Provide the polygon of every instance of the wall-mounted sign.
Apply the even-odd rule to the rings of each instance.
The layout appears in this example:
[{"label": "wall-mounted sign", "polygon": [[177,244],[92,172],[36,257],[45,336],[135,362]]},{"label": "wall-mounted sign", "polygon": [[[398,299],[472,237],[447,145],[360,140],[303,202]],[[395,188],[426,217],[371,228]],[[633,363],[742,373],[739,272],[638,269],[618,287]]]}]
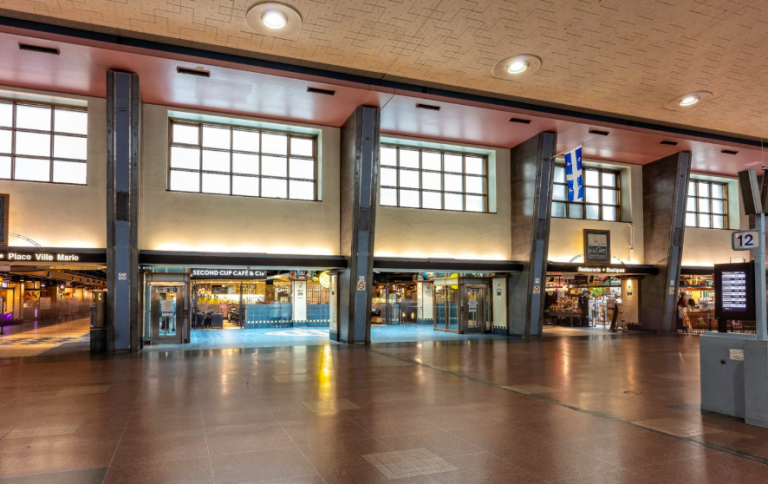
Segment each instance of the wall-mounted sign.
[{"label": "wall-mounted sign", "polygon": [[601,267],[581,266],[577,266],[577,273],[590,274],[599,274],[603,273],[608,274],[626,274],[626,267],[617,267],[605,266]]},{"label": "wall-mounted sign", "polygon": [[73,251],[63,252],[57,252],[46,250],[38,251],[32,250],[28,251],[24,250],[9,250],[6,252],[0,252],[0,262],[17,263],[42,263],[46,264],[53,263],[106,263],[106,251],[102,252],[77,252]]},{"label": "wall-mounted sign", "polygon": [[237,269],[222,269],[204,268],[202,269],[191,269],[191,279],[195,280],[206,279],[221,280],[225,279],[242,280],[263,280],[267,278],[267,270]]},{"label": "wall-mounted sign", "polygon": [[604,230],[600,230],[584,229],[584,250],[583,255],[585,263],[596,262],[610,263],[611,259],[610,244],[610,231]]}]

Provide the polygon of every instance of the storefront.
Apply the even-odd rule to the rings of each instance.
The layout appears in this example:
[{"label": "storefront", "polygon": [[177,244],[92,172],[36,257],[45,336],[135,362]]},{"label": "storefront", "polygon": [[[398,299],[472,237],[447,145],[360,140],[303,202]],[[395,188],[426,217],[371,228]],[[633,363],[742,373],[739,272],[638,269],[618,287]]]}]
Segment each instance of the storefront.
[{"label": "storefront", "polygon": [[[711,267],[682,267],[676,311],[677,321],[676,328],[678,332],[698,334],[710,331],[717,331],[717,321],[715,317],[715,301],[714,272]],[[734,322],[739,327],[731,328],[735,330],[745,330],[741,322]]]}]

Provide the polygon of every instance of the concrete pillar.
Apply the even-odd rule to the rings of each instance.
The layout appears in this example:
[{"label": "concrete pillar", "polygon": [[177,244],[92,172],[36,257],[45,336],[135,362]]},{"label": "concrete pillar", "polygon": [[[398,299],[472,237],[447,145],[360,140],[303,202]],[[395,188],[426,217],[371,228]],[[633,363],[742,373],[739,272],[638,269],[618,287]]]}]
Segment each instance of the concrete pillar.
[{"label": "concrete pillar", "polygon": [[622,309],[624,318],[627,324],[636,324],[639,322],[640,294],[640,282],[639,278],[631,277],[621,279],[622,291]]},{"label": "concrete pillar", "polygon": [[658,275],[642,277],[640,284],[642,303],[640,307],[640,324],[644,330],[669,332],[675,330],[676,306],[677,292],[679,283],[685,225],[685,212],[691,164],[690,152],[681,152],[661,159],[643,166],[643,217],[644,263],[654,265],[658,270]]},{"label": "concrete pillar", "polygon": [[109,70],[107,74],[107,275],[108,283],[107,318],[108,348],[113,351],[138,350],[139,346],[141,310],[140,306],[138,262],[140,155],[140,118],[141,106],[139,79],[136,74]]},{"label": "concrete pillar", "polygon": [[544,307],[544,293],[550,229],[551,195],[556,149],[556,133],[543,132],[512,149],[510,165],[511,170],[512,228],[512,259],[523,264],[522,272],[512,275],[509,280],[509,334],[523,336],[540,336],[542,327]]},{"label": "concrete pillar", "polygon": [[375,216],[376,212],[379,147],[379,109],[374,107],[358,107],[341,128],[341,254],[347,259],[347,267],[341,274],[339,280],[340,290],[339,332],[331,337],[346,343],[370,343],[371,307]]}]

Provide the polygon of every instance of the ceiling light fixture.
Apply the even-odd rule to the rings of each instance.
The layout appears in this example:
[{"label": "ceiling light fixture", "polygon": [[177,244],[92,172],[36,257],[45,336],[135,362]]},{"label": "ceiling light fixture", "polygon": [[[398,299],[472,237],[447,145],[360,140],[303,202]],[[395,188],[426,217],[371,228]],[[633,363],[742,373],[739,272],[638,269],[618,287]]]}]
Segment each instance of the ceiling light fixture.
[{"label": "ceiling light fixture", "polygon": [[292,7],[283,3],[273,2],[266,2],[257,4],[251,7],[246,13],[243,25],[244,31],[266,36],[282,38],[289,40],[298,40],[302,26],[302,19],[300,14]]},{"label": "ceiling light fixture", "polygon": [[664,105],[666,109],[678,111],[687,111],[713,98],[713,94],[708,91],[697,91],[695,92],[687,93],[679,96],[671,100]]},{"label": "ceiling light fixture", "polygon": [[505,59],[496,64],[493,69],[493,74],[496,78],[508,80],[519,80],[528,76],[536,72],[541,67],[542,62],[539,57],[529,54],[519,54]]}]

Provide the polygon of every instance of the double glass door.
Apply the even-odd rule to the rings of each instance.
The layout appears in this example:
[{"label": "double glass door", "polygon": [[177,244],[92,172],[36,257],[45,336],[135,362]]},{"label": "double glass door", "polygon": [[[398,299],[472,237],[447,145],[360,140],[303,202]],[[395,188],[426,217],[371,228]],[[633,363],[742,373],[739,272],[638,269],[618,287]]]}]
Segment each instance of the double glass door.
[{"label": "double glass door", "polygon": [[157,285],[153,284],[150,291],[151,303],[150,313],[151,321],[151,340],[153,344],[162,343],[181,343],[184,318],[184,286],[172,285]]},{"label": "double glass door", "polygon": [[455,284],[449,284],[441,285],[436,283],[434,290],[434,329],[462,333],[482,333],[489,329],[488,325],[490,313],[489,286],[485,285]]},{"label": "double glass door", "polygon": [[463,333],[475,333],[484,332],[486,320],[486,299],[487,287],[483,286],[464,286],[464,293],[463,301],[464,305],[462,315]]}]

